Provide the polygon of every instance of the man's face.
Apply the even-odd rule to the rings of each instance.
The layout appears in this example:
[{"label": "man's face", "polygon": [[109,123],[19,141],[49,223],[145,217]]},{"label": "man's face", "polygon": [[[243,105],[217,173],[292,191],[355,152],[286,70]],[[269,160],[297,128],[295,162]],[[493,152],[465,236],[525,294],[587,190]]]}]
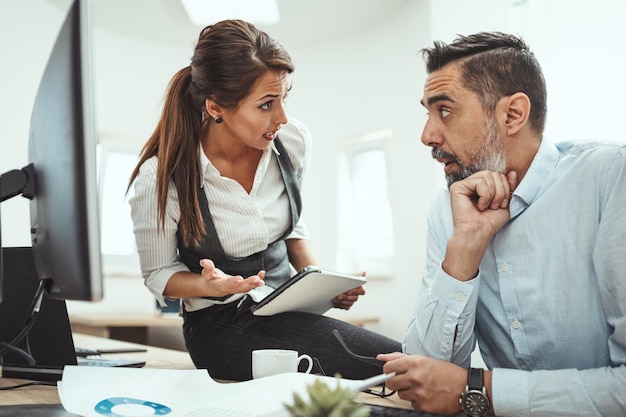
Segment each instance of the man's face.
[{"label": "man's face", "polygon": [[463,87],[457,65],[451,64],[431,74],[426,81],[422,103],[429,113],[422,135],[422,142],[426,145],[432,147],[432,156],[444,165],[444,172],[449,186],[456,181],[461,180],[481,170],[487,170],[506,173],[506,156],[497,122],[494,116],[485,112],[479,98],[472,92]]}]

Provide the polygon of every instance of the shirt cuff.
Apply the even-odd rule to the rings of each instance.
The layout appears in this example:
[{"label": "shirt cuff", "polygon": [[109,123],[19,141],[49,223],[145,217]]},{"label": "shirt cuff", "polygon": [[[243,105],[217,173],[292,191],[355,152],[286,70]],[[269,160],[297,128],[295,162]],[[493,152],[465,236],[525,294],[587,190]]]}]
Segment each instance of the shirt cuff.
[{"label": "shirt cuff", "polygon": [[492,376],[492,400],[495,415],[500,415],[505,416],[509,415],[522,416],[529,416],[528,397],[529,399],[529,372],[520,370],[500,368],[494,368]]}]

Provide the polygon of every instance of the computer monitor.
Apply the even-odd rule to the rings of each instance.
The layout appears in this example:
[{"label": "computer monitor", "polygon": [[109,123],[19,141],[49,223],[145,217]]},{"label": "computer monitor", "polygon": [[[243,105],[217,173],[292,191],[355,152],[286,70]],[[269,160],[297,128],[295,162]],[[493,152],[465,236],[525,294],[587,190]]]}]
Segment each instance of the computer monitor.
[{"label": "computer monitor", "polygon": [[0,365],[4,376],[8,364],[16,364],[13,374],[30,379],[59,379],[64,365],[77,363],[71,335],[65,300],[98,301],[103,296],[97,188],[96,139],[92,61],[93,23],[92,0],[73,0],[50,55],[38,88],[32,111],[28,141],[28,165],[0,175],[0,202],[19,195],[30,198],[31,246],[23,248],[2,248],[3,260],[0,271],[0,286],[5,288],[0,305]]},{"label": "computer monitor", "polygon": [[[92,59],[93,27],[92,0],[73,0],[48,60],[39,86],[31,115],[28,152],[29,164],[23,168],[10,171],[0,177],[0,201],[19,195],[30,199],[31,241],[35,270],[39,279],[44,281],[47,296],[54,299],[95,301],[102,299],[103,285],[102,280],[97,185],[96,140]],[[7,275],[13,273],[4,267],[0,274]]]}]

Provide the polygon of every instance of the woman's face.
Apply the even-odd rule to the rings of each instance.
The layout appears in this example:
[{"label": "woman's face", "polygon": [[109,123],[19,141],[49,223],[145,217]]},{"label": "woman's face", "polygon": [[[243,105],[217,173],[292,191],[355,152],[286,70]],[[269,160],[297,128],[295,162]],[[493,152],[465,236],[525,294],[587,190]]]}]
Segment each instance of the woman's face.
[{"label": "woman's face", "polygon": [[268,148],[277,135],[281,125],[286,124],[288,120],[286,114],[285,107],[287,94],[291,87],[291,77],[289,72],[268,70],[255,83],[249,95],[244,98],[235,109],[225,111],[223,116],[224,122],[219,126],[226,129],[235,140],[249,147],[260,150]]}]

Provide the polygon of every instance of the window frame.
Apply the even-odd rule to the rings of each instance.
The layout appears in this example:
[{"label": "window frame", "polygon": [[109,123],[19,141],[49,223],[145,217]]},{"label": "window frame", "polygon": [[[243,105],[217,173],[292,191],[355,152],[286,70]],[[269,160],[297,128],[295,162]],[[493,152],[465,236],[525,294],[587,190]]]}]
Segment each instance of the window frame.
[{"label": "window frame", "polygon": [[[389,196],[389,181],[391,177],[389,158],[393,134],[392,129],[382,129],[346,139],[343,142],[338,165],[337,234],[337,262],[339,270],[347,270],[357,272],[366,271],[368,279],[381,280],[391,279],[394,274],[394,267],[396,251],[393,210]],[[370,225],[356,225],[354,189],[352,185],[355,173],[353,162],[354,158],[366,152],[379,150],[383,152],[386,178],[385,194],[387,198],[391,239],[390,255],[382,258],[369,258],[365,255],[358,253],[358,247],[355,243],[357,238],[354,228],[368,226]]]},{"label": "window frame", "polygon": [[[105,207],[103,182],[107,174],[107,161],[113,154],[118,153],[132,155],[138,161],[141,146],[136,138],[113,135],[100,135],[97,146],[98,166],[98,193],[101,233],[101,239],[104,239],[103,230],[108,230],[115,225],[104,224],[104,213]],[[106,253],[101,240],[101,251],[103,270],[103,276],[115,276],[124,277],[137,276],[141,274],[138,254],[134,238],[131,229],[132,243],[134,249],[130,254],[126,255]],[[124,203],[128,206],[130,216],[130,208],[128,205],[128,199],[132,194],[132,188],[124,198]],[[128,179],[130,179],[131,169],[128,173]],[[125,193],[127,184],[123,184]]]}]

